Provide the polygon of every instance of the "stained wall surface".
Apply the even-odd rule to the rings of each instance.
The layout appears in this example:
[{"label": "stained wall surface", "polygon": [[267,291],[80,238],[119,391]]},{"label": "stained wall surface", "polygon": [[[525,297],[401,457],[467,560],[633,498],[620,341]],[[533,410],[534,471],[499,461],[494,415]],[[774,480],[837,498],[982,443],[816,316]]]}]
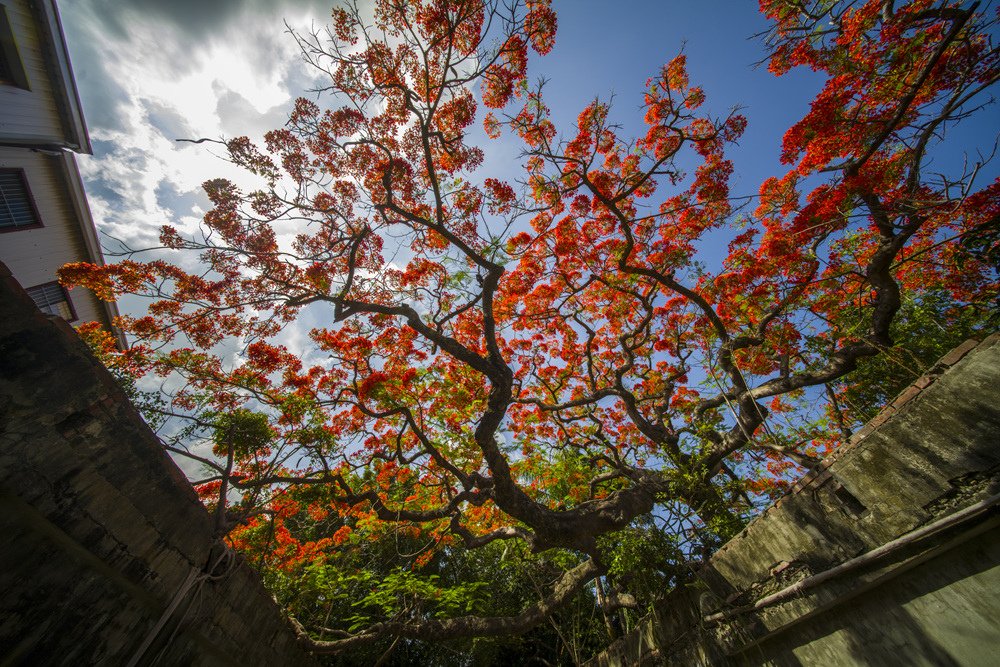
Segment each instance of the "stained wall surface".
[{"label": "stained wall surface", "polygon": [[[814,472],[711,558],[694,583],[671,592],[641,627],[592,661],[593,665],[996,665],[1000,634],[1000,518],[994,505],[774,605],[716,622],[707,617],[736,609],[903,538],[996,496],[1000,489],[1000,335],[956,349]],[[0,264],[0,592],[0,665],[308,665],[314,663],[251,568],[229,557],[213,537],[211,521],[184,478],[113,381],[64,321],[41,315]]]},{"label": "stained wall surface", "polygon": [[[1000,486],[1000,334],[980,342],[970,341],[951,352],[796,487],[715,554],[691,584],[668,593],[657,610],[637,629],[591,661],[591,665],[675,664],[680,665],[1000,665],[1000,514],[997,503]],[[747,610],[752,604],[799,582],[817,582],[775,604]]]},{"label": "stained wall surface", "polygon": [[65,322],[41,314],[0,263],[0,597],[0,665],[311,665],[314,661],[298,644],[294,632],[254,572],[214,539],[211,520],[188,483],[106,371]]}]

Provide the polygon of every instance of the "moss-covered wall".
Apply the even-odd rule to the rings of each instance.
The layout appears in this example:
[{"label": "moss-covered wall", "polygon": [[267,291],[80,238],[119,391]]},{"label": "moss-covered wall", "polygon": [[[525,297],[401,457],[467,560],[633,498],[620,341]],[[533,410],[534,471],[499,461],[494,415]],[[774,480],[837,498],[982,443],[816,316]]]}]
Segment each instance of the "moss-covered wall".
[{"label": "moss-covered wall", "polygon": [[711,558],[694,585],[668,593],[657,611],[634,632],[591,661],[593,665],[673,664],[682,665],[1000,665],[1000,533],[1000,516],[995,505],[958,524],[891,551],[887,555],[825,581],[782,602],[718,621],[707,617],[753,603],[763,597],[867,553],[1000,492],[1000,334],[979,343],[970,340],[945,357],[859,433]]},{"label": "moss-covered wall", "polygon": [[232,558],[213,540],[211,520],[188,483],[110,377],[66,323],[41,314],[0,263],[0,597],[0,665],[308,665],[314,662],[297,644],[295,634],[253,571],[245,564]]}]

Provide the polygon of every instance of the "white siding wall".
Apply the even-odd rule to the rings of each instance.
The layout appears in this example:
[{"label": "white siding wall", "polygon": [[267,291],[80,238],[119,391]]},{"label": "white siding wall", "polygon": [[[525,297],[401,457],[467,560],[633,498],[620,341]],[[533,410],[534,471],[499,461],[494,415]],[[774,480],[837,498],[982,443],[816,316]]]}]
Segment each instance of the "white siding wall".
[{"label": "white siding wall", "polygon": [[[57,271],[63,264],[88,260],[79,222],[76,217],[64,179],[61,157],[51,156],[25,149],[0,147],[0,168],[23,169],[28,186],[43,227],[0,233],[0,261],[7,265],[16,279],[24,288],[55,281]],[[70,291],[70,298],[80,322],[96,320],[108,324],[106,315],[94,295],[81,287]]]},{"label": "white siding wall", "polygon": [[58,143],[65,139],[54,92],[45,63],[42,40],[36,27],[36,19],[28,6],[27,0],[0,0],[5,7],[16,45],[30,85],[30,91],[13,86],[0,84],[0,139],[19,142]]}]

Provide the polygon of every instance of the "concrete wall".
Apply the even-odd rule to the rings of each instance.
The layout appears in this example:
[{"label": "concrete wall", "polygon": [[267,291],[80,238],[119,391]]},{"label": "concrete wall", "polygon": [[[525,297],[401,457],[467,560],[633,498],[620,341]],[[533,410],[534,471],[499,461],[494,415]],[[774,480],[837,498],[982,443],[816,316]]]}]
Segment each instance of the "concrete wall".
[{"label": "concrete wall", "polygon": [[592,665],[989,665],[1000,663],[1000,521],[995,504],[952,526],[916,540],[773,605],[717,621],[708,616],[748,606],[766,596],[910,535],[977,503],[995,498],[1000,486],[1000,334],[979,343],[971,341],[951,352],[859,433],[711,558],[693,583],[667,594],[658,609],[637,629],[591,661]]},{"label": "concrete wall", "polygon": [[188,483],[111,379],[65,322],[42,315],[0,264],[0,592],[0,665],[310,665],[313,659],[301,649],[290,626],[253,571],[214,541],[210,519]]},{"label": "concrete wall", "polygon": [[[676,664],[681,665],[996,665],[1000,634],[1000,517],[993,507],[777,604],[719,622],[706,621],[706,615],[734,609],[849,560],[1000,492],[1000,335],[956,349],[846,445],[711,558],[694,583],[671,592],[639,629],[593,660],[594,665]],[[40,314],[4,267],[0,272],[0,592],[0,665],[313,665],[255,573],[244,563],[231,559],[213,537],[210,519],[187,482],[109,376],[64,322]]]}]

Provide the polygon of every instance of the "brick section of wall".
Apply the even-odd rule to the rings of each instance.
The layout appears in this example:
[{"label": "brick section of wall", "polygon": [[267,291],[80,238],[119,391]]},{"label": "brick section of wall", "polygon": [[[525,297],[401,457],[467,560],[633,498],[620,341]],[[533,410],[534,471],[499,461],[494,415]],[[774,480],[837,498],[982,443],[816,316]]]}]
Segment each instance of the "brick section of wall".
[{"label": "brick section of wall", "polygon": [[212,522],[188,483],[113,380],[65,321],[41,314],[0,263],[0,559],[0,665],[314,665],[314,660],[298,643],[293,630],[252,569],[213,541]]},{"label": "brick section of wall", "polygon": [[671,592],[639,628],[587,664],[600,666],[649,664],[844,665],[957,665],[990,664],[996,659],[991,647],[1000,645],[1000,598],[1000,517],[995,504],[965,522],[898,549],[884,557],[826,581],[780,603],[718,622],[705,620],[711,614],[751,604],[790,585],[826,571],[983,500],[997,498],[1000,481],[1000,333],[981,342],[969,341],[949,353],[875,418],[711,558],[694,584]]}]

